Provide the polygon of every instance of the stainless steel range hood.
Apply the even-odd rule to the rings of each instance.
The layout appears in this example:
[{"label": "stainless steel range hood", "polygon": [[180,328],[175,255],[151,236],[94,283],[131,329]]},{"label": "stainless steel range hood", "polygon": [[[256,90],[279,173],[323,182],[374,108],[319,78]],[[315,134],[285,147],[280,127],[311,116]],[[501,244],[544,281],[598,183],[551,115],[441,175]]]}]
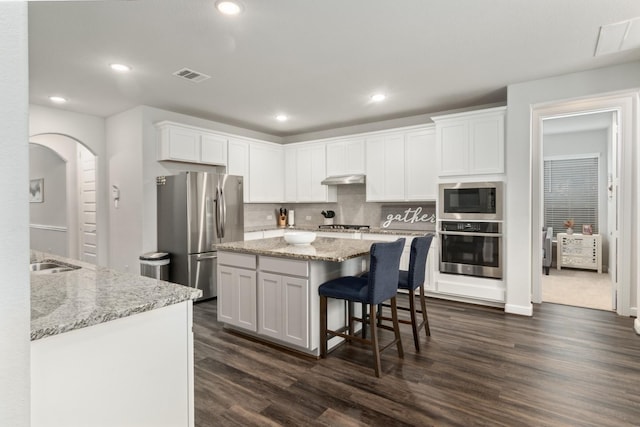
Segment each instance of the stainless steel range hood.
[{"label": "stainless steel range hood", "polygon": [[330,176],[325,179],[320,183],[323,185],[336,185],[359,184],[365,184],[366,178],[364,174],[352,174],[350,175],[342,175]]}]

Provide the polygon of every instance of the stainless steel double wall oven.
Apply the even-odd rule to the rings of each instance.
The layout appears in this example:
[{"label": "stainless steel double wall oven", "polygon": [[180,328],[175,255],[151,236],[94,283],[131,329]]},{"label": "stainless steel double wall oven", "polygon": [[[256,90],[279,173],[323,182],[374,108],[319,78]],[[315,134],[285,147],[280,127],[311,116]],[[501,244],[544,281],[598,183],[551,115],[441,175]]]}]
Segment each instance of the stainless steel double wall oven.
[{"label": "stainless steel double wall oven", "polygon": [[503,208],[503,182],[476,182],[471,183],[439,184],[439,210],[441,246],[440,261],[440,271],[444,273],[459,274],[498,279],[502,278],[503,272],[503,239],[502,230]]}]

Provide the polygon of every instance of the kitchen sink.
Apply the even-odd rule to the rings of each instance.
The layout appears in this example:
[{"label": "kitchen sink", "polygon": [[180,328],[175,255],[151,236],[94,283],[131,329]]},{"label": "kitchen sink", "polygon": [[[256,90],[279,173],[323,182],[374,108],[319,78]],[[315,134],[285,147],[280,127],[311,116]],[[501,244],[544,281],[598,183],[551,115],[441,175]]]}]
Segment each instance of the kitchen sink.
[{"label": "kitchen sink", "polygon": [[44,260],[44,261],[32,263],[30,265],[30,271],[37,274],[50,274],[63,272],[75,270],[80,268],[80,267],[56,261],[50,260]]}]

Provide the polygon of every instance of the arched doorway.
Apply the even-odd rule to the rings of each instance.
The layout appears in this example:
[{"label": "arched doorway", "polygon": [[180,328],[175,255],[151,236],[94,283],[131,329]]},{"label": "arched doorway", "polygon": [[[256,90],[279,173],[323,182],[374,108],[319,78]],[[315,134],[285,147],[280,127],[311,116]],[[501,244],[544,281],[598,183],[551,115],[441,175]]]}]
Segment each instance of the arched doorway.
[{"label": "arched doorway", "polygon": [[[80,141],[68,135],[52,133],[46,133],[30,137],[30,179],[42,180],[43,194],[43,202],[31,203],[31,239],[32,249],[46,251],[96,264],[98,253],[98,238],[96,218],[97,207],[96,190],[96,155]],[[64,163],[64,179],[62,179],[60,160]]]}]

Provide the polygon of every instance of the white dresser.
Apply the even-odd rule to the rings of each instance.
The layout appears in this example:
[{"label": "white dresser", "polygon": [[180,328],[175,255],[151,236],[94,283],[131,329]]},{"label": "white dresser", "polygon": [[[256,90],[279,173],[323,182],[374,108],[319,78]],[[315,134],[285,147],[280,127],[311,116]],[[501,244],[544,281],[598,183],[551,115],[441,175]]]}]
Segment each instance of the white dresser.
[{"label": "white dresser", "polygon": [[557,269],[559,270],[563,267],[598,270],[598,273],[602,273],[602,250],[601,235],[597,234],[591,235],[558,233],[557,236],[557,259]]}]

